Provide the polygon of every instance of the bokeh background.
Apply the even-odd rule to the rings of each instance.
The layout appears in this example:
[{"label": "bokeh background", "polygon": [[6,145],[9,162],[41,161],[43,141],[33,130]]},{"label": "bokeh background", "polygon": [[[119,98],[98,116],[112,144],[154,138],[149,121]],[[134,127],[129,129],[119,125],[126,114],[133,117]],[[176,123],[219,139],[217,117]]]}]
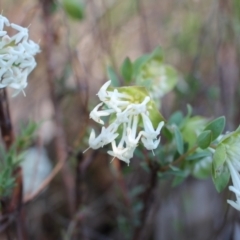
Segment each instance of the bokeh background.
[{"label": "bokeh background", "polygon": [[[44,192],[24,205],[24,227],[26,231],[26,239],[42,240],[59,239],[117,240],[130,239],[158,240],[185,239],[205,240],[216,239],[240,239],[239,213],[227,206],[226,201],[229,196],[228,190],[218,195],[210,179],[197,180],[190,177],[183,183],[175,188],[171,188],[171,178],[160,181],[154,189],[141,235],[136,238],[134,232],[139,225],[137,216],[142,211],[141,195],[143,186],[147,185],[150,180],[149,175],[139,164],[136,158],[129,168],[119,163],[109,164],[111,158],[103,151],[87,151],[83,156],[82,151],[86,149],[90,126],[94,125],[88,116],[90,109],[98,103],[96,94],[100,86],[108,79],[112,68],[120,78],[120,66],[127,56],[134,60],[143,54],[149,53],[158,46],[162,47],[165,57],[165,62],[175,67],[178,73],[178,84],[175,90],[165,96],[162,101],[162,113],[167,118],[176,110],[186,111],[186,103],[192,104],[194,114],[201,115],[210,119],[224,114],[227,120],[226,131],[234,130],[240,123],[239,92],[240,0],[85,0],[83,9],[84,15],[82,19],[73,19],[64,8],[61,1],[41,0],[0,0],[0,8],[4,15],[12,22],[29,28],[30,38],[41,45],[41,53],[37,55],[37,67],[29,77],[29,84],[26,90],[26,98],[21,94],[14,98],[10,98],[11,115],[16,134],[20,131],[22,123],[32,120],[42,123],[25,164],[25,180],[31,183],[25,191],[25,197],[36,190],[61,158],[68,156],[68,161],[63,169],[46,187]],[[0,239],[16,239],[17,233],[13,222],[6,232],[4,228],[0,234]],[[122,175],[115,171],[116,165],[121,168]]]}]

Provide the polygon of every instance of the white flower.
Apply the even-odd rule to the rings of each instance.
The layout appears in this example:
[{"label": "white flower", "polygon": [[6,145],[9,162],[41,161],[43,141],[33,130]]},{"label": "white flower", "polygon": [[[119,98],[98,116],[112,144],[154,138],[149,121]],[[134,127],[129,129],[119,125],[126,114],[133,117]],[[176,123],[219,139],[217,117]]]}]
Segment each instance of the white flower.
[{"label": "white flower", "polygon": [[141,115],[143,120],[144,128],[145,131],[142,132],[142,136],[143,135],[141,140],[144,145],[146,149],[151,150],[152,150],[156,149],[160,142],[160,138],[161,137],[157,138],[160,133],[161,130],[164,124],[164,122],[160,122],[156,130],[154,130],[152,123],[146,114],[142,113]]},{"label": "white flower", "polygon": [[224,135],[226,136],[221,137],[221,140],[214,153],[213,162],[213,168],[215,172],[218,176],[219,179],[225,170],[226,172],[226,167],[228,167],[232,181],[233,186],[229,186],[229,190],[236,194],[236,201],[231,200],[227,200],[227,201],[231,206],[240,211],[240,126],[238,129],[233,132],[231,132]]},{"label": "white flower", "polygon": [[[227,200],[227,201],[231,206],[240,211],[240,177],[239,170],[240,172],[240,167],[238,162],[232,163],[230,162],[232,161],[227,161],[227,164],[231,175],[233,186],[229,186],[229,190],[235,193],[236,197],[236,201],[235,202],[231,200]],[[237,164],[237,165],[234,164],[238,163]]]},{"label": "white flower", "polygon": [[108,81],[102,86],[97,94],[100,100],[104,102],[105,101],[109,98],[108,91],[107,93],[107,89],[110,85],[111,84],[111,80]]},{"label": "white flower", "polygon": [[112,156],[115,157],[112,159],[114,160],[114,158],[117,158],[120,160],[124,161],[125,162],[129,165],[130,161],[130,158],[134,157],[133,156],[133,155],[135,148],[127,147],[126,148],[118,146],[117,148],[116,143],[114,140],[112,143],[112,149],[113,149],[112,151],[108,151],[107,153]]},{"label": "white flower", "polygon": [[109,128],[102,127],[102,129],[101,134],[97,137],[95,137],[95,133],[93,129],[90,135],[89,142],[89,146],[94,149],[97,149],[104,146],[105,145],[110,143],[115,139],[116,139],[118,135],[119,134],[113,131],[115,129],[111,129],[111,126],[107,127]]},{"label": "white flower", "polygon": [[[8,19],[0,15],[0,89],[8,86],[17,90],[15,94],[16,96],[21,90],[24,94],[23,90],[27,85],[27,78],[31,71],[35,68],[36,64],[34,56],[40,51],[39,45],[28,39],[28,29],[20,26],[13,23],[9,23]],[[17,31],[17,33],[10,37],[7,31],[4,30],[5,26],[9,27]]]},{"label": "white flower", "polygon": [[159,135],[162,128],[164,124],[164,122],[160,122],[158,125],[157,129],[155,131],[152,124],[152,123],[149,118],[145,113],[141,113],[142,119],[143,119],[144,129],[145,130],[144,134],[147,138],[147,136],[150,138],[155,138]]},{"label": "white flower", "polygon": [[136,136],[137,133],[138,121],[139,116],[137,115],[135,115],[130,117],[127,129],[127,135],[126,140],[125,140],[128,147],[132,148],[136,148],[141,137],[141,132]]},{"label": "white flower", "polygon": [[[149,111],[153,109],[152,103],[150,104],[151,99],[143,89],[140,90],[136,87],[130,87],[115,89],[108,89],[110,85],[111,81],[108,81],[102,86],[97,94],[99,98],[102,102],[95,107],[90,113],[90,118],[96,122],[104,125],[104,121],[100,117],[109,116],[111,123],[108,127],[103,126],[100,134],[96,138],[94,130],[92,130],[89,140],[89,148],[97,149],[111,143],[112,147],[112,150],[108,151],[108,154],[114,157],[113,159],[117,158],[129,164],[130,160],[133,156],[135,150],[141,140],[145,147],[149,150],[156,149],[159,144],[160,140],[158,136],[164,123],[162,120],[159,124],[156,130],[155,130],[149,116]],[[145,129],[139,132],[138,131],[140,120],[142,121],[144,128]],[[121,139],[117,144],[117,138],[121,132]]]},{"label": "white flower", "polygon": [[141,140],[147,150],[152,150],[156,149],[160,142],[160,138],[156,139],[154,139],[142,137],[142,138]]},{"label": "white flower", "polygon": [[101,119],[100,117],[105,116],[107,116],[114,112],[114,110],[110,109],[100,111],[102,110],[97,111],[99,110],[98,109],[104,104],[102,103],[99,104],[92,110],[90,114],[90,118],[91,118],[95,121],[103,125],[104,123]]}]

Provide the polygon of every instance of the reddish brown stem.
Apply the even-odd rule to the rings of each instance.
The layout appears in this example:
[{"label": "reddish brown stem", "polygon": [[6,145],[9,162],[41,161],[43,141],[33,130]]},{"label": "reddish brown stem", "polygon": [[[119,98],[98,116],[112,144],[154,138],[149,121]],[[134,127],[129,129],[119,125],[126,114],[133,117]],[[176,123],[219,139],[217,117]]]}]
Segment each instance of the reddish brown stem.
[{"label": "reddish brown stem", "polygon": [[157,163],[153,162],[149,162],[149,167],[151,172],[149,184],[145,192],[144,192],[142,196],[143,206],[144,206],[140,216],[140,225],[137,227],[136,228],[134,233],[133,240],[138,240],[142,239],[141,235],[144,228],[147,216],[151,205],[151,201],[153,200],[153,190],[155,189],[157,182],[157,174],[159,167]]},{"label": "reddish brown stem", "polygon": [[51,8],[54,3],[52,0],[40,0],[42,7],[43,15],[43,19],[45,27],[45,31],[44,35],[45,41],[45,48],[44,50],[46,62],[47,76],[47,81],[49,85],[49,91],[50,95],[53,105],[55,114],[54,119],[56,127],[56,135],[54,144],[55,144],[56,153],[58,161],[63,164],[62,173],[65,188],[67,192],[68,206],[70,214],[73,215],[75,211],[75,184],[73,175],[66,161],[68,156],[67,149],[67,145],[66,141],[65,134],[62,124],[62,113],[55,92],[55,85],[54,81],[55,77],[52,56],[52,51],[54,47],[54,31],[52,23]]},{"label": "reddish brown stem", "polygon": [[[2,210],[3,214],[10,214],[15,211],[17,212],[16,219],[16,224],[18,239],[23,240],[27,238],[26,230],[24,226],[24,215],[22,207],[23,191],[23,185],[22,170],[19,165],[15,170],[14,168],[12,174],[15,180],[15,186],[13,189],[11,196],[4,199],[0,198],[0,199],[3,204]],[[11,120],[8,101],[6,88],[2,88],[0,91],[0,125],[2,138],[4,142],[6,149],[9,150],[14,141],[14,137]]]},{"label": "reddish brown stem", "polygon": [[6,88],[2,88],[1,90],[0,88],[0,122],[1,134],[7,150],[8,150],[14,141],[14,136],[12,128],[11,120],[9,110],[7,94]]}]

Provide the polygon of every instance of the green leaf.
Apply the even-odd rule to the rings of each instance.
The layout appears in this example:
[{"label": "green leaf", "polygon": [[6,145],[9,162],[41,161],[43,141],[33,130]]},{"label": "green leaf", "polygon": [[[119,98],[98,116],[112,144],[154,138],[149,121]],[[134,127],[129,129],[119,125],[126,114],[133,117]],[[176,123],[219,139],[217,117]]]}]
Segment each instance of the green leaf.
[{"label": "green leaf", "polygon": [[172,176],[182,177],[186,178],[189,174],[189,171],[188,170],[184,170],[178,169],[179,170],[173,169],[175,170],[170,169],[172,170],[169,170],[165,172],[158,172],[158,177],[162,178],[166,178]]},{"label": "green leaf", "polygon": [[186,118],[190,118],[192,114],[192,112],[193,110],[191,105],[189,104],[187,104],[187,114]]},{"label": "green leaf", "polygon": [[226,168],[224,172],[220,175],[218,176],[214,176],[214,169],[211,171],[213,171],[212,175],[212,179],[214,184],[217,191],[220,192],[226,187],[230,179],[230,174],[227,168]]},{"label": "green leaf", "polygon": [[175,126],[174,129],[174,135],[176,143],[177,149],[177,151],[180,152],[178,153],[182,155],[184,151],[184,147],[183,140],[182,136],[178,128]]},{"label": "green leaf", "polygon": [[214,153],[213,158],[213,171],[214,177],[220,176],[223,173],[224,169],[224,165],[226,161],[227,156],[226,151],[225,145],[223,144],[219,144]]},{"label": "green leaf", "polygon": [[134,61],[133,66],[133,77],[136,77],[138,75],[141,68],[148,60],[149,59],[149,55],[144,55],[140,57]]},{"label": "green leaf", "polygon": [[210,130],[205,130],[207,131],[204,131],[198,136],[197,141],[199,147],[203,149],[206,149],[211,144],[212,140],[212,134]]},{"label": "green leaf", "polygon": [[211,130],[212,134],[212,141],[216,139],[222,132],[225,126],[225,117],[223,116],[221,117],[220,117],[216,119],[211,122],[206,126],[205,130]]},{"label": "green leaf", "polygon": [[84,17],[84,7],[83,3],[79,0],[63,0],[63,8],[68,15],[72,18],[76,20],[82,20]]},{"label": "green leaf", "polygon": [[187,118],[187,117],[182,121],[180,125],[181,127],[181,131],[184,141],[188,143],[189,144],[189,148],[191,148],[196,144],[199,133],[201,133],[206,125],[207,120],[204,118],[200,116],[193,116],[195,117]]},{"label": "green leaf", "polygon": [[154,51],[150,54],[149,59],[154,59],[159,61],[163,61],[163,59],[164,57],[162,48],[159,46],[158,47],[154,49]]},{"label": "green leaf", "polygon": [[206,151],[202,151],[191,155],[186,158],[187,161],[192,161],[201,159],[212,155],[212,153],[208,150],[204,150]]},{"label": "green leaf", "polygon": [[115,73],[114,69],[110,66],[108,66],[107,69],[107,74],[109,79],[111,79],[111,82],[112,86],[116,87],[120,86],[119,80],[116,73]]},{"label": "green leaf", "polygon": [[126,57],[121,67],[121,71],[122,75],[125,80],[125,81],[129,83],[131,81],[133,72],[133,69],[131,61],[128,56],[127,59]]},{"label": "green leaf", "polygon": [[172,140],[173,136],[172,132],[170,131],[166,125],[164,125],[161,131],[161,134],[165,137],[170,141]]},{"label": "green leaf", "polygon": [[172,182],[171,186],[174,187],[175,187],[181,184],[186,178],[186,177],[179,176],[175,176]]},{"label": "green leaf", "polygon": [[203,158],[199,161],[195,162],[193,167],[192,174],[195,177],[199,179],[203,179],[207,178],[211,175],[212,163],[212,158],[208,156],[208,157]]},{"label": "green leaf", "polygon": [[184,118],[183,113],[181,111],[177,111],[171,115],[168,122],[170,124],[174,124],[178,126],[180,125]]},{"label": "green leaf", "polygon": [[11,147],[12,150],[17,149],[19,151],[23,149],[25,149],[30,145],[32,140],[33,140],[34,135],[37,129],[40,127],[41,123],[37,123],[33,122],[30,121],[27,126],[22,126],[21,133],[16,139],[14,143]]}]

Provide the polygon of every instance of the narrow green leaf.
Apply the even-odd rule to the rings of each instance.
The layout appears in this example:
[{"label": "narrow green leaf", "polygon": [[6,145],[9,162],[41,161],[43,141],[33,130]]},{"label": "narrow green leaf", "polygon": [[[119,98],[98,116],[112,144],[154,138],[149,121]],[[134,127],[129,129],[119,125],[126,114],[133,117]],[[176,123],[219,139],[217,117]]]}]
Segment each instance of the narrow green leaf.
[{"label": "narrow green leaf", "polygon": [[181,171],[181,169],[179,169],[179,168],[174,166],[170,164],[169,167],[171,169],[174,171]]},{"label": "narrow green leaf", "polygon": [[111,66],[108,66],[107,69],[107,74],[109,79],[111,80],[112,86],[116,87],[120,86],[120,85],[117,75],[114,70]]},{"label": "narrow green leaf", "polygon": [[224,130],[225,124],[225,117],[223,116],[221,117],[220,117],[216,119],[211,122],[206,126],[205,130],[211,130],[212,134],[212,141],[216,139],[222,132]]},{"label": "narrow green leaf", "polygon": [[123,77],[126,82],[130,82],[132,78],[133,70],[132,64],[130,59],[129,58],[128,56],[127,59],[126,57],[121,67],[121,72]]},{"label": "narrow green leaf", "polygon": [[208,150],[204,150],[206,151],[203,151],[193,154],[186,158],[187,161],[192,161],[201,159],[207,157],[211,156],[213,154]]},{"label": "narrow green leaf", "polygon": [[191,105],[189,104],[187,104],[187,114],[186,118],[190,118],[192,116],[192,112],[193,110]]},{"label": "narrow green leaf", "polygon": [[210,130],[205,130],[207,131],[204,131],[198,136],[197,141],[199,147],[203,149],[206,149],[211,144],[212,140],[212,134]]},{"label": "narrow green leaf", "polygon": [[177,149],[177,151],[180,152],[178,153],[182,155],[184,151],[184,147],[183,140],[182,136],[178,128],[175,126],[174,129],[174,135],[176,143]]},{"label": "narrow green leaf", "polygon": [[84,7],[83,3],[79,0],[63,0],[63,8],[67,14],[67,15],[76,20],[82,20],[84,17]]}]

